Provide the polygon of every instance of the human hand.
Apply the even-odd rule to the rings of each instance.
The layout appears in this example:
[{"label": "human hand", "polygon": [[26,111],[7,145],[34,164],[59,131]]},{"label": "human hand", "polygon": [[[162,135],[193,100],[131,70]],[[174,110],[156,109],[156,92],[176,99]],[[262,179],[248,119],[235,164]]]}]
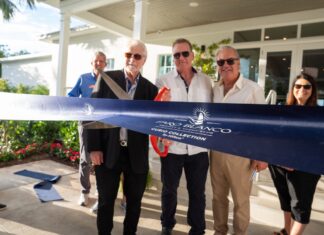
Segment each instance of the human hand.
[{"label": "human hand", "polygon": [[159,101],[170,101],[171,99],[171,93],[170,89],[166,87],[162,87],[159,92],[159,94],[161,94],[159,98]]},{"label": "human hand", "polygon": [[173,141],[168,139],[162,138],[161,141],[163,145],[168,147],[173,144]]},{"label": "human hand", "polygon": [[92,163],[92,165],[101,165],[103,162],[103,152],[101,151],[92,151],[91,153],[90,151],[90,156]]},{"label": "human hand", "polygon": [[252,169],[257,171],[258,172],[259,172],[266,169],[268,167],[268,163],[266,162],[256,160],[252,160],[250,167]]},{"label": "human hand", "polygon": [[281,166],[283,168],[287,170],[288,171],[294,171],[294,169],[293,168]]}]

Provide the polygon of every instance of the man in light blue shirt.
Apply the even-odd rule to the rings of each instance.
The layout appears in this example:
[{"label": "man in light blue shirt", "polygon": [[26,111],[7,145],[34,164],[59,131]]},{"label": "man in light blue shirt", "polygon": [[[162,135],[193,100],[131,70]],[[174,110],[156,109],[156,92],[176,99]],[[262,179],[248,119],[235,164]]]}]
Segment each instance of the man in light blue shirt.
[{"label": "man in light blue shirt", "polygon": [[[102,72],[106,66],[106,56],[103,52],[97,51],[94,55],[91,62],[92,68],[92,72],[83,74],[79,77],[76,84],[68,94],[69,97],[91,97],[92,91],[94,87],[101,70]],[[86,133],[86,129],[83,128],[81,124],[78,127],[79,134],[80,152],[80,162],[79,167],[81,188],[81,195],[79,201],[79,205],[83,206],[87,206],[89,203],[89,196],[91,185],[90,180],[91,162],[89,153],[86,148],[86,139],[85,137]],[[97,201],[91,209],[92,212],[96,213],[97,209]]]}]

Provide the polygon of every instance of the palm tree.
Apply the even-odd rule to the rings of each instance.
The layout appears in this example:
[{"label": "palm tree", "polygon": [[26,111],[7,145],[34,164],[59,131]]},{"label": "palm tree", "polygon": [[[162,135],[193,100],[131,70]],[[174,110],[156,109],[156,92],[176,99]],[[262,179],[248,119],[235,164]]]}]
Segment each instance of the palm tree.
[{"label": "palm tree", "polygon": [[[0,10],[2,11],[3,17],[4,20],[8,21],[14,17],[15,12],[19,10],[16,4],[13,0],[0,0]],[[35,6],[35,0],[18,0],[18,5],[22,5],[27,4],[30,9],[33,9]],[[15,1],[16,3],[17,1],[17,0]]]}]

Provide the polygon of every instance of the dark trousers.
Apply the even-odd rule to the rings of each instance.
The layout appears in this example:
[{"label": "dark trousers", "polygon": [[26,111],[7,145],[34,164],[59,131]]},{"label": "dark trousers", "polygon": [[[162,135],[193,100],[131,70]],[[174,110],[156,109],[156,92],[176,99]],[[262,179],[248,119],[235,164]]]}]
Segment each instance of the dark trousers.
[{"label": "dark trousers", "polygon": [[124,228],[123,235],[135,235],[136,233],[141,210],[141,202],[146,185],[147,173],[143,174],[138,174],[134,173],[130,165],[128,149],[124,147],[121,147],[121,151],[118,163],[116,165],[113,169],[109,169],[103,164],[95,168],[96,177],[99,196],[98,205],[97,221],[98,235],[110,235],[113,228],[113,224],[114,206],[118,191],[121,172],[124,176],[124,186],[123,191],[127,199],[127,204],[126,213],[124,221]]},{"label": "dark trousers", "polygon": [[161,180],[163,184],[162,191],[162,211],[161,220],[162,226],[171,229],[174,227],[176,223],[175,216],[177,204],[177,191],[182,173],[182,169],[184,169],[189,197],[189,202],[187,216],[187,222],[191,227],[189,234],[203,234],[206,226],[205,221],[205,209],[206,205],[205,190],[205,186],[209,164],[208,152],[203,152],[198,154],[189,156],[190,155],[184,155],[168,154],[166,158],[161,158]]},{"label": "dark trousers", "polygon": [[281,208],[283,211],[290,212],[293,219],[303,224],[308,224],[310,219],[312,203],[316,188],[316,186],[320,178],[320,175],[313,174],[300,171],[296,170],[292,171],[289,171],[279,166],[269,165],[269,169],[275,186],[277,191],[280,202]]}]

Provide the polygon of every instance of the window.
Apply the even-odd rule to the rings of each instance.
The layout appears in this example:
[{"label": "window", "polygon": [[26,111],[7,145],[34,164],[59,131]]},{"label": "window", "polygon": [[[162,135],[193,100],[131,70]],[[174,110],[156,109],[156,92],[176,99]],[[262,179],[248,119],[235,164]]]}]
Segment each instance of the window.
[{"label": "window", "polygon": [[242,74],[244,77],[256,82],[258,81],[259,71],[259,61],[260,49],[258,48],[252,48],[250,49],[239,49],[238,52],[240,56],[240,62],[241,66],[240,70]]},{"label": "window", "polygon": [[106,68],[108,70],[114,70],[115,64],[115,59],[113,58],[108,58],[106,62],[107,63]]},{"label": "window", "polygon": [[261,41],[261,29],[256,29],[254,30],[240,31],[234,32],[234,43],[246,42]]},{"label": "window", "polygon": [[303,24],[301,27],[301,37],[305,37],[320,36],[324,36],[324,22],[321,22],[317,23]]},{"label": "window", "polygon": [[171,54],[166,54],[164,55],[159,55],[159,60],[158,75],[160,76],[167,73],[167,72],[171,71],[174,67],[173,58]]},{"label": "window", "polygon": [[264,40],[286,40],[290,38],[297,38],[297,25],[295,25],[291,26],[278,27],[270,28],[266,28],[265,31]]}]

